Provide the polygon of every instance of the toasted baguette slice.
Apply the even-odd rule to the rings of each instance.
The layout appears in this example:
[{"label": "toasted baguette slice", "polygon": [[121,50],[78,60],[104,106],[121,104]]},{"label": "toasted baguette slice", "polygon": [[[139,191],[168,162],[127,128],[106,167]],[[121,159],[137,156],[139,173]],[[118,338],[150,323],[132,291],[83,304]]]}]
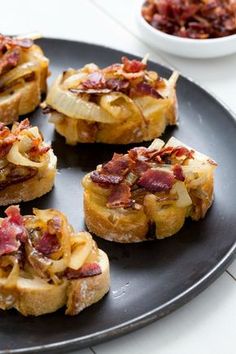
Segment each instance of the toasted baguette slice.
[{"label": "toasted baguette slice", "polygon": [[101,250],[99,250],[99,254],[98,263],[101,268],[102,272],[101,274],[76,280],[65,280],[62,284],[58,285],[50,284],[42,279],[38,278],[33,279],[19,278],[16,286],[14,289],[5,287],[5,279],[0,279],[0,309],[5,310],[12,308],[16,309],[25,316],[38,316],[56,311],[62,307],[66,306],[66,315],[76,315],[87,307],[99,301],[109,290],[110,279],[109,268],[109,263],[107,255]]},{"label": "toasted baguette slice", "polygon": [[37,127],[31,127],[28,120],[26,119],[20,123],[15,123],[11,130],[6,126],[2,126],[0,129],[1,134],[0,139],[0,152],[1,156],[0,161],[1,169],[0,192],[0,205],[7,205],[35,199],[49,192],[53,187],[56,174],[57,159],[49,145],[45,144],[44,140]]},{"label": "toasted baguette slice", "polygon": [[[28,41],[27,47],[24,47],[24,43],[17,40],[1,36],[0,41],[2,43],[7,47],[7,52],[5,55],[15,49],[18,51],[15,55],[17,59],[13,67],[9,67],[6,72],[0,73],[0,84],[1,88],[0,99],[0,121],[5,124],[10,124],[18,120],[19,115],[24,115],[33,111],[40,103],[42,94],[46,93],[47,87],[46,80],[49,74],[48,67],[49,61],[44,55],[40,47]],[[25,71],[26,65],[31,66],[32,69]],[[18,68],[22,68],[22,74],[17,72]]]},{"label": "toasted baguette slice", "polygon": [[39,169],[35,176],[25,181],[10,185],[2,190],[0,192],[0,205],[2,206],[19,203],[23,201],[24,202],[32,200],[38,198],[51,191],[53,187],[57,171],[56,167],[57,165],[57,159],[53,152],[52,148],[48,153],[48,157],[49,159],[47,165],[43,168]]},{"label": "toasted baguette slice", "polygon": [[167,144],[158,139],[147,149],[143,148],[131,149],[127,155],[114,155],[113,159],[106,164],[98,166],[97,170],[85,176],[82,183],[84,190],[84,205],[85,221],[89,231],[105,239],[122,243],[139,242],[155,238],[160,239],[174,235],[182,228],[187,217],[197,220],[204,218],[213,201],[214,180],[213,175],[216,163],[204,155],[186,146],[175,138],[171,138]]},{"label": "toasted baguette slice", "polygon": [[18,206],[11,206],[6,211],[7,217],[0,220],[0,235],[4,234],[5,242],[0,244],[0,309],[5,310],[15,308],[25,316],[37,316],[53,312],[64,306],[66,315],[76,315],[85,308],[100,300],[108,292],[110,284],[109,261],[106,253],[99,249],[89,233],[85,232],[76,233],[69,224],[64,214],[55,209],[39,210],[34,208],[34,215],[22,217]]},{"label": "toasted baguette slice", "polygon": [[[168,81],[158,77],[157,73],[145,70],[146,64],[135,61],[130,61],[126,58],[122,63],[100,70],[95,64],[89,64],[79,70],[70,69],[59,76],[50,88],[46,99],[46,103],[42,105],[49,114],[49,121],[53,123],[57,132],[65,138],[67,144],[74,145],[78,143],[88,143],[97,142],[111,144],[126,144],[151,140],[161,135],[167,126],[177,124],[177,102],[175,88],[178,75],[175,71]],[[127,65],[138,65],[137,72],[131,72]],[[102,76],[101,82],[96,82],[94,78]],[[109,87],[112,81],[114,88]],[[125,89],[121,83],[126,84]]]}]

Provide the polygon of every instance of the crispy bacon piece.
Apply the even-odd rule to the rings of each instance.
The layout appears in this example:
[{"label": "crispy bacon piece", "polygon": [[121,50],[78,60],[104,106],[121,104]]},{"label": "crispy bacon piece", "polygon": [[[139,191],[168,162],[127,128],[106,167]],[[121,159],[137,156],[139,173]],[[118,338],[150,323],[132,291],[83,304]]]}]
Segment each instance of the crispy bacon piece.
[{"label": "crispy bacon piece", "polygon": [[126,57],[122,57],[121,59],[123,66],[123,70],[128,73],[137,73],[141,71],[146,69],[147,65],[138,60],[130,60]]},{"label": "crispy bacon piece", "polygon": [[29,38],[17,38],[5,36],[1,34],[0,35],[0,43],[1,45],[13,47],[18,46],[26,49],[30,48],[33,44],[33,41]]},{"label": "crispy bacon piece", "polygon": [[7,127],[1,124],[0,129],[0,159],[4,158],[7,155],[11,148],[13,144],[16,140],[17,139],[15,135],[11,133],[10,129]]},{"label": "crispy bacon piece", "polygon": [[117,186],[114,186],[112,189],[107,201],[107,207],[110,208],[126,208],[132,206],[133,202],[131,198],[131,191],[130,186],[124,183],[122,183]]},{"label": "crispy bacon piece", "polygon": [[147,160],[146,156],[145,156],[146,154],[149,150],[145,147],[135,147],[128,151],[128,154],[129,158],[133,160],[133,161],[137,161],[136,160],[141,158],[143,160]]},{"label": "crispy bacon piece", "polygon": [[160,192],[165,192],[169,191],[172,187],[174,182],[174,177],[173,173],[165,171],[149,169],[145,172],[144,173],[138,181],[137,184],[141,187],[142,187],[148,191],[153,193]]},{"label": "crispy bacon piece", "polygon": [[103,165],[102,168],[102,173],[123,176],[127,174],[129,167],[129,159],[127,155],[125,155],[114,153],[112,160],[111,160]]},{"label": "crispy bacon piece", "polygon": [[0,256],[14,252],[18,250],[20,246],[21,242],[25,241],[27,236],[27,232],[24,226],[23,222],[23,218],[20,214],[19,206],[11,206],[6,209],[5,213],[6,213],[7,217],[3,219],[2,223],[0,227]]},{"label": "crispy bacon piece", "polygon": [[28,153],[31,158],[33,158],[44,155],[45,154],[49,151],[51,147],[49,146],[41,146],[38,144],[33,146],[32,146]]},{"label": "crispy bacon piece", "polygon": [[29,38],[23,38],[21,39],[17,38],[13,38],[12,40],[12,44],[18,46],[22,47],[22,48],[26,49],[30,48],[33,44],[33,40]]},{"label": "crispy bacon piece", "polygon": [[150,167],[149,163],[141,160],[137,160],[136,159],[135,164],[133,168],[133,171],[138,175],[140,175],[149,169]]},{"label": "crispy bacon piece", "polygon": [[149,84],[145,82],[140,82],[142,83],[138,83],[138,85],[132,90],[132,94],[138,96],[143,96],[148,95],[153,97],[157,99],[163,98],[159,92],[153,87]]},{"label": "crispy bacon piece", "polygon": [[80,269],[76,270],[71,268],[67,268],[65,272],[65,274],[66,278],[70,280],[94,276],[101,274],[102,272],[100,265],[96,263],[86,263],[88,264],[84,264]]},{"label": "crispy bacon piece", "polygon": [[106,87],[111,90],[114,91],[123,92],[127,90],[129,86],[129,80],[125,79],[115,79],[111,78],[111,79],[106,80]]},{"label": "crispy bacon piece", "polygon": [[60,248],[60,244],[56,234],[52,234],[48,232],[45,232],[37,242],[35,245],[36,250],[46,256],[49,255],[54,252],[58,251]]},{"label": "crispy bacon piece", "polygon": [[194,158],[193,153],[194,155],[194,150],[190,150],[185,147],[181,146],[174,148],[172,152],[172,154],[176,156],[176,157],[180,157],[184,156],[189,159],[193,159]]},{"label": "crispy bacon piece", "polygon": [[20,60],[20,49],[16,47],[11,50],[7,51],[0,59],[0,75],[1,75],[7,72],[13,68],[17,66]]},{"label": "crispy bacon piece", "polygon": [[28,118],[25,119],[19,123],[14,123],[17,124],[17,132],[19,132],[25,129],[28,129],[30,126],[30,122]]},{"label": "crispy bacon piece", "polygon": [[147,148],[143,147],[137,147],[139,148],[134,148],[128,151],[128,155],[130,159],[132,162],[131,168],[133,172],[139,176],[140,175],[144,172],[150,168],[150,166],[148,162],[147,161],[147,157],[146,159],[145,154],[148,150]]},{"label": "crispy bacon piece", "polygon": [[184,181],[185,179],[185,175],[184,177],[182,166],[178,164],[175,164],[172,169],[173,172],[176,179],[180,181]]},{"label": "crispy bacon piece", "polygon": [[116,185],[120,183],[123,179],[123,177],[121,176],[114,175],[110,175],[102,174],[97,171],[93,171],[90,175],[91,180],[95,183],[97,183],[101,186],[107,188],[105,187],[109,187],[112,185]]},{"label": "crispy bacon piece", "polygon": [[184,157],[187,159],[193,159],[194,157],[194,150],[190,150],[183,146],[175,147],[176,148],[169,146],[159,150],[149,150],[147,149],[145,153],[144,151],[144,156],[151,160],[157,161],[159,163],[170,163],[170,158],[173,157],[178,157],[176,158]]},{"label": "crispy bacon piece", "polygon": [[101,71],[97,71],[88,75],[87,80],[83,82],[82,83],[82,87],[85,89],[104,89],[105,87],[105,80]]}]

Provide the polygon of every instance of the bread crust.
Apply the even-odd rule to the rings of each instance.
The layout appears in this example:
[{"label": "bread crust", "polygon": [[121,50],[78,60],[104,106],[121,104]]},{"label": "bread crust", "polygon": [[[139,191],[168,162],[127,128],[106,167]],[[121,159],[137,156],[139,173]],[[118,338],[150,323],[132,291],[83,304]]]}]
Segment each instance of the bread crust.
[{"label": "bread crust", "polygon": [[0,191],[0,205],[4,206],[5,205],[14,204],[31,200],[40,197],[45,194],[49,192],[53,187],[56,174],[56,169],[57,159],[51,148],[48,153],[49,155],[49,161],[46,167],[39,169],[37,174],[33,177],[25,181],[10,185]]},{"label": "bread crust", "polygon": [[66,314],[71,315],[76,315],[85,308],[100,300],[108,291],[110,282],[109,263],[107,255],[101,250],[99,250],[98,263],[101,267],[102,273],[96,276],[84,278],[76,280],[64,280],[61,285],[55,285],[49,284],[41,279],[34,280],[22,278],[18,278],[17,285],[13,288],[9,287],[7,290],[4,284],[4,280],[0,278],[0,308],[4,310],[12,308],[15,308],[25,316],[37,316],[57,311],[61,307],[66,306]]}]

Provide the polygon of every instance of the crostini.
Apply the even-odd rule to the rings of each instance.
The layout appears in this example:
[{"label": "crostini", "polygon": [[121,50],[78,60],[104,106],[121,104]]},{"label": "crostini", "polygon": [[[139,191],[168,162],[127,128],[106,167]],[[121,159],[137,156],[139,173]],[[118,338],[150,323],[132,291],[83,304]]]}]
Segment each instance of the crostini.
[{"label": "crostini", "polygon": [[57,159],[49,145],[45,143],[42,136],[37,127],[30,126],[29,120],[25,119],[21,123],[15,122],[10,130],[4,123],[0,123],[0,205],[6,205],[32,200],[49,192],[53,186],[56,173],[56,169]]},{"label": "crostini", "polygon": [[108,292],[110,280],[109,275],[109,263],[107,255],[99,249],[89,233],[85,232],[75,232],[64,214],[54,209],[41,210],[37,209],[33,210],[34,215],[21,216],[19,206],[9,206],[5,212],[7,216],[0,220],[0,309],[6,310],[14,307],[22,314],[26,316],[30,315],[37,316],[53,312],[66,305],[66,315],[76,315],[85,308],[98,301]]},{"label": "crostini", "polygon": [[177,121],[177,104],[175,88],[178,75],[175,71],[168,80],[162,78],[156,72],[147,70],[147,65],[145,61],[131,60],[123,56],[121,64],[114,64],[102,69],[94,64],[87,64],[81,70],[69,69],[58,76],[49,91],[45,102],[42,106],[45,113],[49,113],[49,121],[53,123],[57,132],[65,137],[67,144],[74,145],[78,143],[89,143],[98,142],[110,144],[126,144],[151,140],[162,135],[167,125],[175,125]]},{"label": "crostini", "polygon": [[0,121],[6,124],[10,124],[17,120],[19,115],[24,115],[33,111],[39,104],[41,100],[41,95],[46,92],[47,87],[46,80],[49,73],[48,68],[49,62],[38,45],[34,44],[32,39],[26,38],[11,38],[6,36],[0,35]]},{"label": "crostini", "polygon": [[204,218],[213,201],[214,171],[217,165],[212,159],[186,146],[181,142],[172,137],[166,144],[161,140],[156,138],[149,148],[141,147],[130,149],[127,154],[114,154],[112,160],[102,165],[98,166],[96,170],[86,175],[83,180],[84,194],[84,205],[85,221],[89,231],[105,239],[123,243],[138,242],[153,238],[160,239],[174,235],[183,227],[186,216],[196,220]]}]

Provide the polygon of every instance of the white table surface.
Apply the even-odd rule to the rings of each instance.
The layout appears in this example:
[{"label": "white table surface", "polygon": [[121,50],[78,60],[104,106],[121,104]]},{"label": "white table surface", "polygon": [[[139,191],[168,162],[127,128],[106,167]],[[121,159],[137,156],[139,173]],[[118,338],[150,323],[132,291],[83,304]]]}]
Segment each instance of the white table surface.
[{"label": "white table surface", "polygon": [[[230,109],[236,113],[236,55],[218,59],[204,60],[194,60],[179,58],[154,50],[143,42],[136,24],[135,15],[138,0],[39,0],[13,0],[1,2],[1,9],[0,32],[12,34],[39,31],[45,36],[79,40],[108,46],[142,56],[148,52],[151,59],[178,69],[182,73],[192,78],[212,92],[220,99],[227,104]],[[94,347],[74,352],[78,354],[118,354],[122,353],[133,354],[155,353],[160,354],[236,354],[235,338],[236,304],[236,260],[227,271],[206,290],[188,304],[166,317],[144,328],[133,333]],[[96,52],[93,59],[96,60]]]}]

